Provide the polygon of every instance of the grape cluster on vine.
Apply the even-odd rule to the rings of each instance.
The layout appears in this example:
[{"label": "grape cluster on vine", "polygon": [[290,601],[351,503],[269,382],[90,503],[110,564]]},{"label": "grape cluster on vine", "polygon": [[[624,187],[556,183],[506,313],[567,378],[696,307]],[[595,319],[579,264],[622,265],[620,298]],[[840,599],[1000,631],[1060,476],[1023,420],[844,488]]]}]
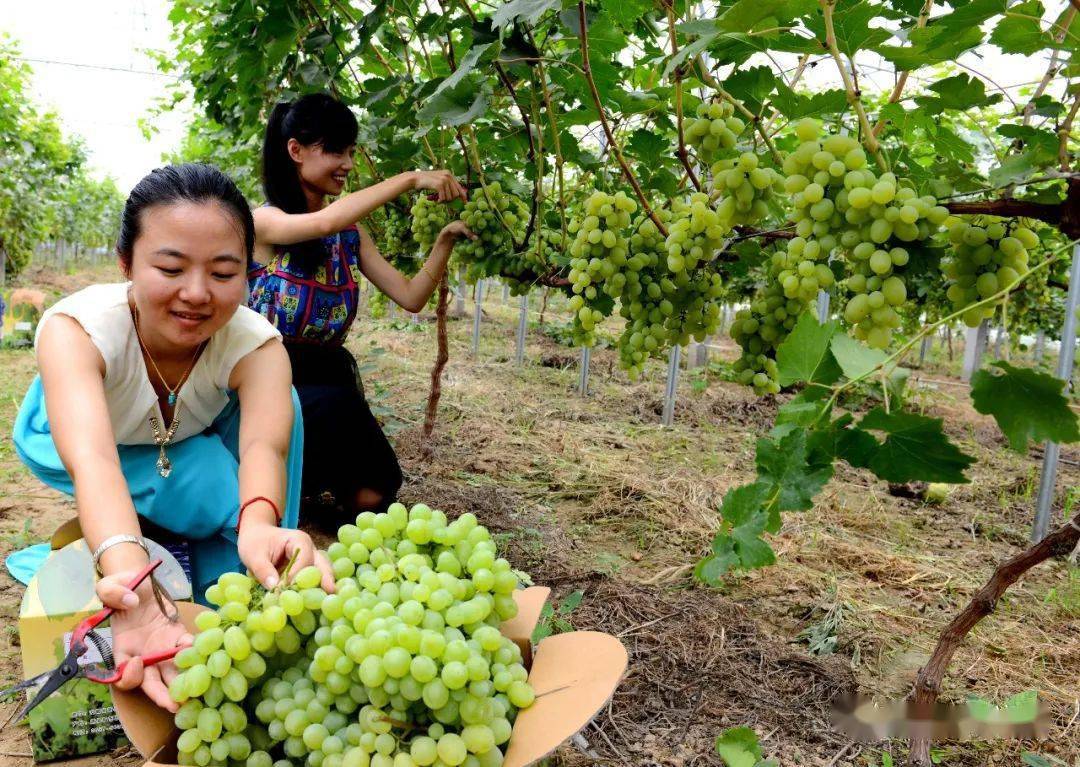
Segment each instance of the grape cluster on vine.
[{"label": "grape cluster on vine", "polygon": [[[1017,221],[983,217],[968,222],[954,216],[947,222],[949,239],[953,246],[952,254],[942,261],[942,270],[948,280],[947,296],[956,311],[962,310],[1012,286],[1028,270],[1029,250],[1039,245],[1039,238],[1032,229]],[[977,327],[983,320],[991,318],[1003,299],[966,310],[961,317],[968,327]]]},{"label": "grape cluster on vine", "polygon": [[518,709],[530,706],[535,698],[518,647],[499,632],[499,624],[517,613],[513,595],[519,581],[506,559],[499,558],[489,532],[469,513],[448,524],[445,515],[420,503],[410,509],[395,503],[384,513],[363,512],[353,524],[344,525],[327,551],[337,580],[334,594],[320,588],[321,573],[315,566],[302,569],[290,583],[268,592],[244,574],[226,573],[207,592],[207,599],[218,608],[198,615],[195,643],[175,656],[179,672],[168,688],[180,706],[177,715],[179,764],[278,767],[301,760],[312,767],[426,767],[430,765],[498,767]]},{"label": "grape cluster on vine", "polygon": [[425,195],[420,194],[410,210],[412,216],[411,229],[413,237],[425,255],[432,247],[439,233],[451,221],[451,212],[448,206],[432,200]]},{"label": "grape cluster on vine", "polygon": [[796,298],[808,305],[820,290],[831,286],[834,277],[826,262],[835,250],[847,255],[852,270],[844,285],[853,294],[844,309],[845,320],[853,326],[855,335],[874,348],[887,348],[894,329],[901,325],[898,310],[908,298],[903,272],[910,258],[909,245],[929,239],[949,215],[933,196],[918,196],[916,191],[889,171],[877,176],[867,165],[867,156],[854,138],[834,133],[821,138],[821,122],[804,118],[794,129],[801,145],[784,161],[785,188],[792,196],[797,237],[788,242],[788,261],[779,276],[786,298]]},{"label": "grape cluster on vine", "polygon": [[734,116],[734,107],[729,101],[715,101],[700,103],[696,110],[696,118],[688,123],[685,130],[685,141],[694,148],[700,159],[709,164],[713,162],[718,152],[735,149],[737,138],[745,128],[745,123],[741,118]]},{"label": "grape cluster on vine", "polygon": [[510,272],[521,274],[520,263],[525,259],[525,254],[516,255],[516,249],[524,239],[529,215],[529,208],[519,197],[503,190],[498,181],[474,191],[464,208],[461,218],[477,236],[477,240],[461,239],[454,245],[454,255],[466,266],[468,280],[473,281]]},{"label": "grape cluster on vine", "polygon": [[758,154],[751,152],[745,152],[737,157],[718,160],[712,167],[714,193],[721,198],[716,210],[721,221],[729,228],[739,225],[753,225],[766,218],[769,212],[768,203],[775,192],[783,190],[783,178],[776,170],[763,164]]}]

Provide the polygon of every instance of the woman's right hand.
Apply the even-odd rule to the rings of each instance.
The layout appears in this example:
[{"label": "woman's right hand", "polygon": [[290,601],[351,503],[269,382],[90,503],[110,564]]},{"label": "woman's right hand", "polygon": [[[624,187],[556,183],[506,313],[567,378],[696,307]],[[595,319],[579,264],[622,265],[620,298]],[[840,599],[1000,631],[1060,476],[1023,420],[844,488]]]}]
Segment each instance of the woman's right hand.
[{"label": "woman's right hand", "polygon": [[467,192],[460,182],[447,170],[432,170],[430,171],[414,171],[414,189],[435,191],[437,201],[445,203],[457,199],[468,201]]},{"label": "woman's right hand", "polygon": [[159,706],[175,713],[179,706],[170,697],[167,687],[179,671],[171,660],[147,667],[143,666],[140,656],[163,651],[176,647],[186,647],[192,643],[193,637],[181,622],[172,622],[161,612],[148,579],[135,592],[125,586],[136,577],[138,571],[124,571],[105,576],[96,585],[97,594],[102,603],[114,609],[110,622],[116,665],[128,659],[122,678],[114,686],[126,690],[141,687],[149,699]]}]

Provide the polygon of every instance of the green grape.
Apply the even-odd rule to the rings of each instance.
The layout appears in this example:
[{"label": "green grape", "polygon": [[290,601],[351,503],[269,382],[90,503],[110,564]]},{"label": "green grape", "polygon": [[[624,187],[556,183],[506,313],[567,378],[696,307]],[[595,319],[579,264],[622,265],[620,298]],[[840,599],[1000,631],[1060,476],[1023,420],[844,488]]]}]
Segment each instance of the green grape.
[{"label": "green grape", "polygon": [[429,251],[433,245],[439,233],[451,220],[450,212],[448,207],[430,199],[422,193],[413,205],[410,212],[412,217],[411,230],[413,238],[423,252]]},{"label": "green grape", "polygon": [[953,251],[942,263],[942,270],[947,280],[946,294],[956,311],[966,310],[961,318],[970,327],[977,327],[983,320],[991,318],[1005,296],[977,307],[971,306],[1017,283],[1028,270],[1029,248],[1037,247],[1039,240],[1034,231],[1021,220],[1007,220],[988,217],[976,217],[968,221],[953,216],[946,223]]},{"label": "green grape", "polygon": [[745,123],[739,118],[734,116],[735,106],[726,100],[700,103],[696,110],[696,119],[689,121],[685,129],[685,139],[687,144],[694,149],[704,162],[711,164],[718,154],[734,150],[738,137],[745,128]]}]

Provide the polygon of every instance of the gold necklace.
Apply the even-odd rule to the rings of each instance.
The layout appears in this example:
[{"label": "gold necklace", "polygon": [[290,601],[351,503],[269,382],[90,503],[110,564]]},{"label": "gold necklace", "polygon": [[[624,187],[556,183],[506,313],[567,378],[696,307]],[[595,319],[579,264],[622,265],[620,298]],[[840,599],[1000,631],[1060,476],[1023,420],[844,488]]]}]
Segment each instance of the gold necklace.
[{"label": "gold necklace", "polygon": [[172,440],[180,424],[179,409],[177,402],[177,394],[191,372],[206,341],[202,342],[196,350],[191,362],[174,389],[169,387],[152,356],[149,352],[142,339],[139,325],[139,314],[137,306],[133,304],[134,310],[134,322],[137,338],[141,349],[149,360],[163,387],[169,392],[168,397],[168,404],[174,407],[172,421],[164,433],[156,416],[150,415],[149,421],[154,437],[154,444],[159,447],[159,454],[156,464],[159,475],[166,479],[171,473],[172,465],[164,449]]}]

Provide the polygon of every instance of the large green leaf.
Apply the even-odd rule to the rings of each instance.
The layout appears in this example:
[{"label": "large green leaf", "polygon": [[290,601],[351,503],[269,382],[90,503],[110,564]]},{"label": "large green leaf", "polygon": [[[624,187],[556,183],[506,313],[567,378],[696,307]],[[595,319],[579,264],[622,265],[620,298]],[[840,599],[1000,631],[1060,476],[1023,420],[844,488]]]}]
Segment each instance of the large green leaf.
[{"label": "large green leaf", "polygon": [[1080,440],[1080,429],[1077,418],[1063,394],[1065,382],[1053,376],[1027,368],[1014,367],[1004,360],[991,364],[996,371],[985,369],[976,372],[971,381],[971,394],[974,407],[978,412],[993,416],[1015,451],[1026,451],[1029,440],[1069,443]]},{"label": "large green leaf", "polygon": [[964,483],[970,481],[962,474],[975,460],[950,443],[942,430],[942,420],[902,411],[889,413],[879,406],[868,413],[859,423],[860,429],[884,432],[886,436],[884,443],[880,445],[869,462],[869,467],[879,478],[892,482],[924,481],[931,482]]},{"label": "large green leaf", "polygon": [[797,428],[779,439],[767,437],[759,438],[756,448],[756,463],[759,481],[770,485],[777,499],[776,506],[779,511],[806,510],[813,507],[813,498],[833,475],[832,462],[822,463],[811,461],[806,428]]},{"label": "large green leaf", "polygon": [[1012,6],[995,27],[989,41],[996,45],[1005,53],[1018,54],[1030,56],[1053,43],[1053,37],[1043,30],[1039,21],[1044,13],[1043,4],[1038,0],[1029,0]]},{"label": "large green leaf", "polygon": [[961,111],[978,106],[987,106],[1000,102],[1003,97],[998,93],[987,96],[982,80],[972,77],[966,73],[961,73],[954,76],[945,78],[927,87],[938,96],[920,96],[914,100],[925,109],[940,112],[947,109]]},{"label": "large green leaf", "polygon": [[761,112],[764,101],[779,81],[770,68],[763,66],[759,66],[746,69],[737,70],[723,84],[725,89],[744,104],[752,112],[756,114]]},{"label": "large green leaf", "polygon": [[795,327],[782,344],[778,347],[776,356],[780,385],[785,386],[798,382],[815,383],[829,385],[839,379],[841,371],[831,353],[830,344],[833,337],[840,332],[839,321],[831,320],[821,326],[811,312],[807,311],[800,316]]},{"label": "large green leaf", "polygon": [[825,90],[810,95],[798,94],[784,83],[778,80],[776,84],[775,93],[772,98],[772,103],[788,120],[796,120],[804,117],[843,113],[848,107],[846,92],[840,89]]},{"label": "large green leaf", "polygon": [[511,23],[520,21],[530,25],[535,25],[542,15],[548,11],[561,8],[561,0],[509,0],[495,11],[491,16],[491,27],[497,29]]},{"label": "large green leaf", "polygon": [[831,339],[830,348],[833,356],[843,372],[848,379],[855,379],[867,374],[887,359],[887,355],[883,351],[871,348],[844,333],[838,333]]},{"label": "large green leaf", "polygon": [[[713,539],[711,554],[698,563],[695,569],[696,577],[711,585],[716,585],[722,575],[732,568],[755,569],[775,563],[775,555],[769,544],[760,537],[770,524],[770,513],[764,508],[772,489],[765,483],[754,483],[727,490],[721,508],[722,528]],[[778,517],[774,530],[779,528]]]},{"label": "large green leaf", "polygon": [[[837,47],[841,53],[851,57],[859,50],[876,48],[891,37],[888,31],[879,26],[871,26],[871,20],[896,17],[895,12],[884,6],[873,4],[865,0],[836,0],[833,20],[833,24]],[[806,25],[819,41],[824,41],[826,37],[824,18],[821,14],[813,14],[805,20]]]},{"label": "large green leaf", "polygon": [[750,727],[740,726],[725,730],[716,740],[715,747],[717,753],[725,763],[726,767],[755,767],[761,759],[762,754],[756,733]]}]

